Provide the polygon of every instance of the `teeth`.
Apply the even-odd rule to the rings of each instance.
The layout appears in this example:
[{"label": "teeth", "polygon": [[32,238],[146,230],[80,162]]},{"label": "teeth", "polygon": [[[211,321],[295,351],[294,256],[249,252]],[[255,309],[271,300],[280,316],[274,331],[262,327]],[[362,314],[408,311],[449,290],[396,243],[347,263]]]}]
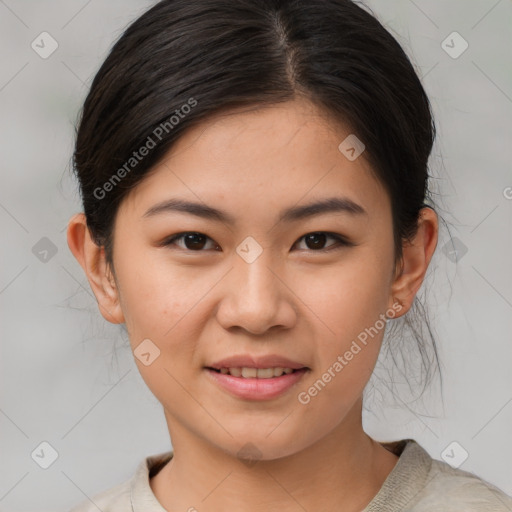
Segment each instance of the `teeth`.
[{"label": "teeth", "polygon": [[258,373],[258,370],[255,368],[250,368],[244,367],[241,369],[241,373],[242,377],[247,378],[256,378]]},{"label": "teeth", "polygon": [[[266,379],[274,377],[274,370],[271,368],[267,368],[269,369],[257,369],[257,378],[261,378]],[[245,376],[243,372],[242,374],[244,376]]]},{"label": "teeth", "polygon": [[282,375],[284,373],[284,369],[281,367],[277,367],[273,369],[273,375],[274,377],[278,377]]},{"label": "teeth", "polygon": [[293,369],[289,368],[276,367],[272,368],[259,368],[261,369],[246,367],[234,367],[232,368],[221,368],[220,371],[221,374],[229,374],[236,377],[251,378],[257,378],[266,379],[270,378],[279,377],[285,374],[289,374],[293,372]]},{"label": "teeth", "polygon": [[240,368],[229,368],[228,370],[231,375],[236,377],[240,377],[242,376],[242,372]]}]

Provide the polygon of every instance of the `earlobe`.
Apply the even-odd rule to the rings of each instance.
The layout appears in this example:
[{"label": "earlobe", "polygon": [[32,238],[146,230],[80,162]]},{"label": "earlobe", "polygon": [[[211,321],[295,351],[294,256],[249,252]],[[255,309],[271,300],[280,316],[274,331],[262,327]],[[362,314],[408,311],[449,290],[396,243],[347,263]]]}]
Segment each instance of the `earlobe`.
[{"label": "earlobe", "polygon": [[422,284],[430,262],[436,248],[438,239],[438,224],[437,215],[433,209],[426,207],[420,211],[417,234],[412,241],[403,243],[402,252],[403,253],[401,271],[396,276],[391,288],[390,307],[394,304],[400,303],[402,307],[397,317],[403,315],[411,308],[414,298]]},{"label": "earlobe", "polygon": [[104,248],[96,245],[90,234],[84,213],[78,213],[73,216],[68,223],[67,236],[68,245],[71,251],[83,269],[86,275],[96,299],[102,316],[108,321],[115,324],[124,323],[124,317],[119,299],[119,294],[114,277],[106,261]]}]

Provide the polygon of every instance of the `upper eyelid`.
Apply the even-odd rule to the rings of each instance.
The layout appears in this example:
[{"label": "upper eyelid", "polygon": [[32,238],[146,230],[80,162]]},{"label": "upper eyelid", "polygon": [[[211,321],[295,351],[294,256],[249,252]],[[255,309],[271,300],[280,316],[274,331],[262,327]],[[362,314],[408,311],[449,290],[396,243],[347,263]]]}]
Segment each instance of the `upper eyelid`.
[{"label": "upper eyelid", "polygon": [[[303,235],[298,238],[294,245],[307,236],[313,234],[324,234],[334,239],[339,243],[346,245],[355,245],[343,235],[328,231],[309,231]],[[205,234],[201,232],[191,231],[186,231],[178,233],[166,238],[162,243],[163,246],[168,245],[176,242],[176,240],[182,239],[186,235],[191,234],[195,234],[203,236],[217,245],[220,245],[214,239]],[[310,252],[320,252],[327,249],[332,246],[328,246],[326,249],[321,249],[316,251],[312,250]],[[183,250],[194,252],[205,252],[202,250],[194,251],[186,249]]]}]

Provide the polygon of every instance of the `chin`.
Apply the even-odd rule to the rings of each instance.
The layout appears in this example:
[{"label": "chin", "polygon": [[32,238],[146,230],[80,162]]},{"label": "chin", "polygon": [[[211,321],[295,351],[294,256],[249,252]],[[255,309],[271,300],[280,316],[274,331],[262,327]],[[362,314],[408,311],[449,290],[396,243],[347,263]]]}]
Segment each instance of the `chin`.
[{"label": "chin", "polygon": [[212,443],[230,456],[238,459],[248,465],[254,464],[258,461],[271,461],[291,456],[298,453],[317,442],[318,438],[302,438],[298,432],[294,432],[284,429],[278,434],[276,429],[270,434],[268,434],[271,430],[248,432],[237,432],[228,428],[233,436],[229,441],[220,444]]}]

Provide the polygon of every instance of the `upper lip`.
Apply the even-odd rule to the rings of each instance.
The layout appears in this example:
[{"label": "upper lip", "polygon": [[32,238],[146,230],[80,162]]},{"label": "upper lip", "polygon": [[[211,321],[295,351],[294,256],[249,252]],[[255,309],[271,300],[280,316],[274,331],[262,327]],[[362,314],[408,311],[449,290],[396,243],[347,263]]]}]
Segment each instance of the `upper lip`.
[{"label": "upper lip", "polygon": [[278,355],[269,354],[271,355],[259,356],[241,355],[225,358],[209,365],[207,367],[215,369],[228,368],[240,368],[244,367],[261,369],[278,367],[296,369],[306,368],[306,366],[300,363]]}]

